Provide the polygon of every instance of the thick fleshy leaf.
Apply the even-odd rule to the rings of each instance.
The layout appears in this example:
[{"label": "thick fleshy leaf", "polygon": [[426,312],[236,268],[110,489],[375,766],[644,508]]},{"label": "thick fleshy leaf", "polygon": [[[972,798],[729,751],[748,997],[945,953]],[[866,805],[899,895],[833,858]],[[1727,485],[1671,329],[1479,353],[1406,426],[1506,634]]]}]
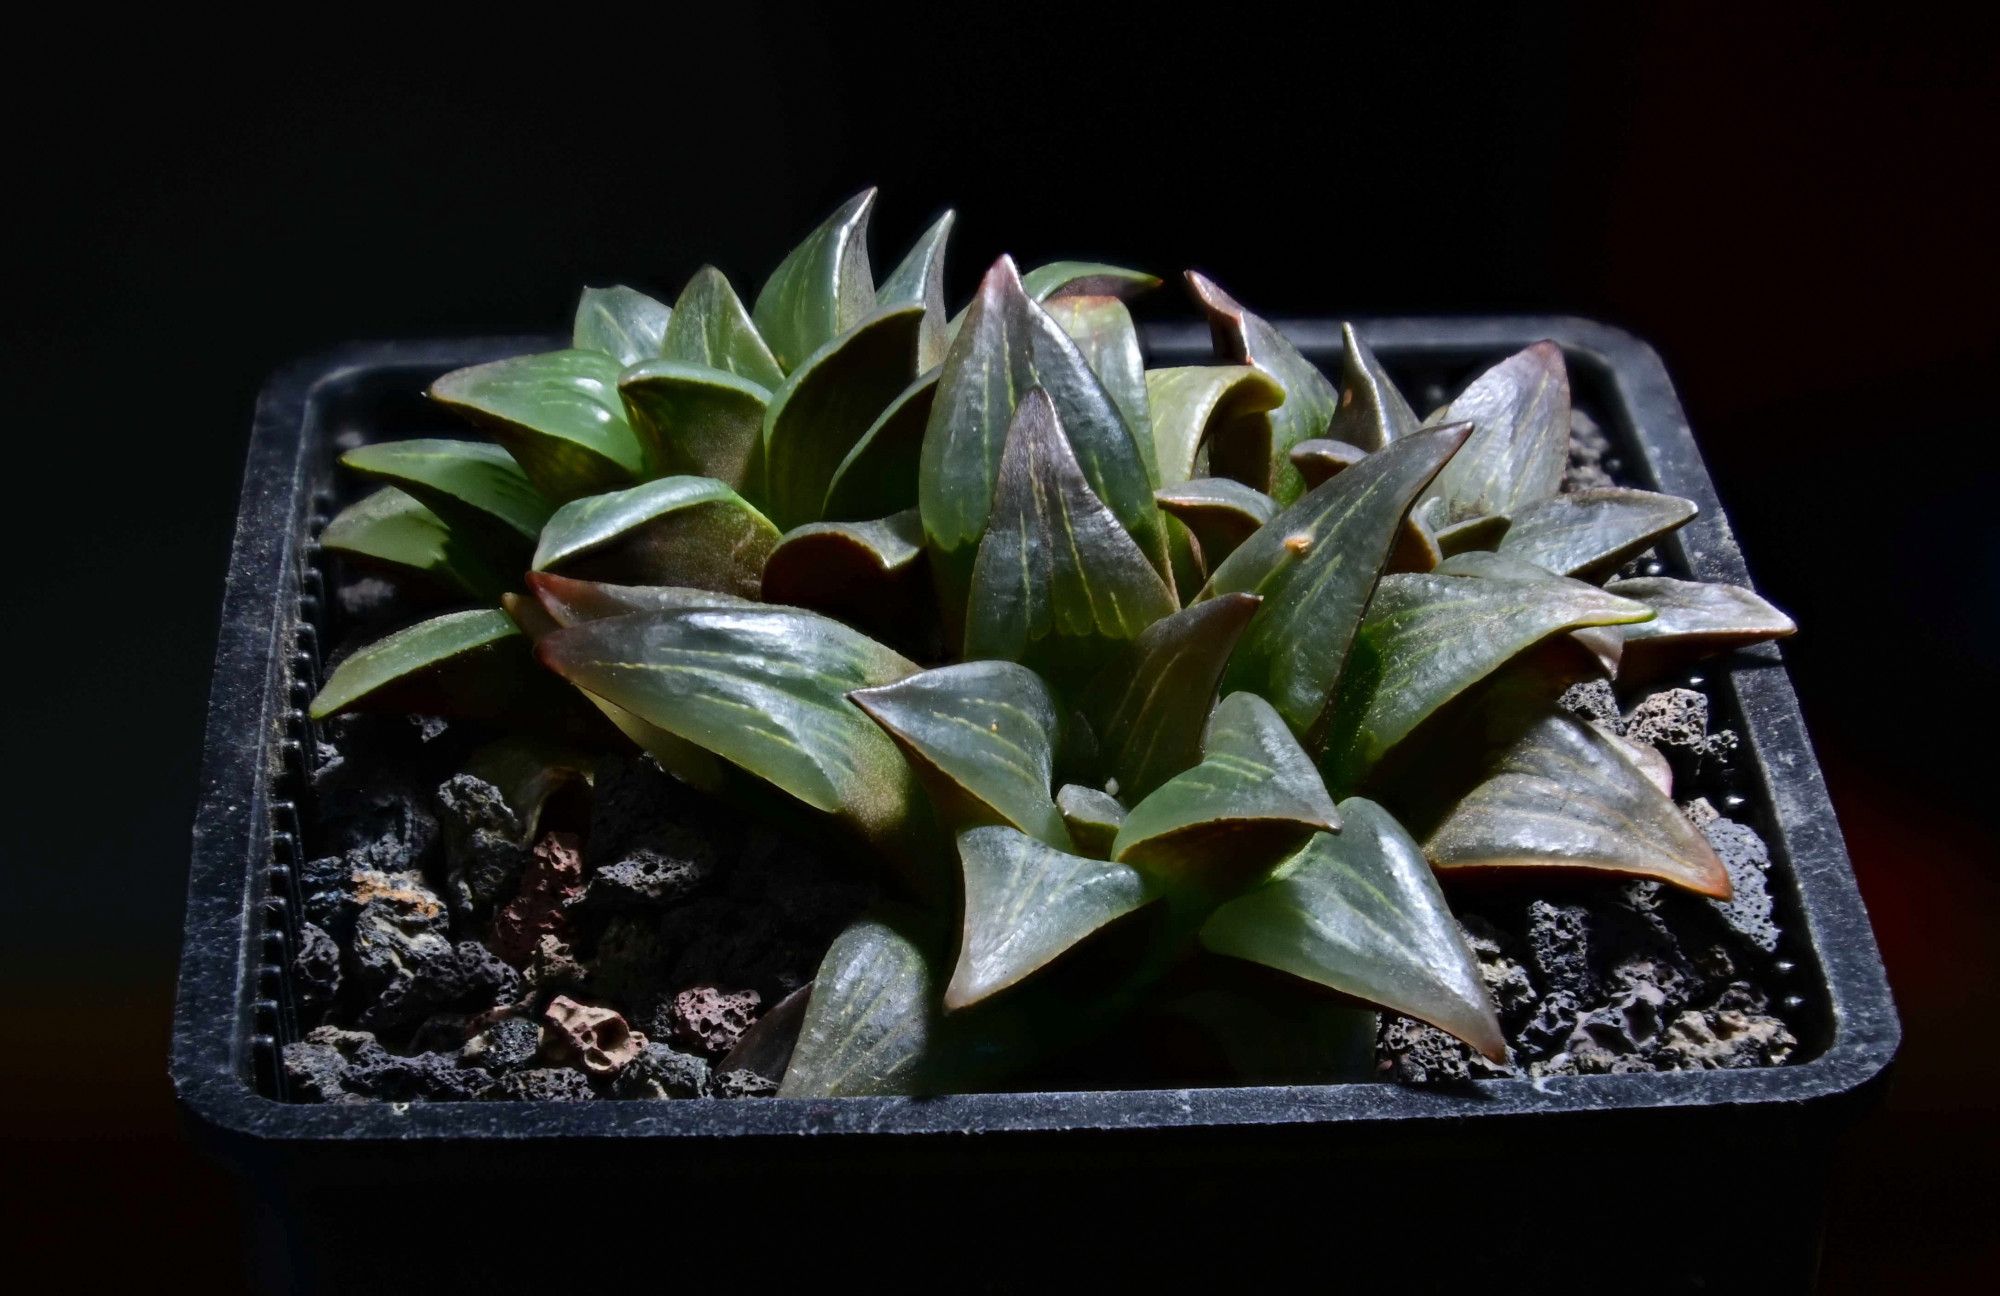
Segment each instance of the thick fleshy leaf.
[{"label": "thick fleshy leaf", "polygon": [[1514,511],[1497,551],[1566,575],[1594,581],[1609,573],[1696,515],[1697,507],[1690,501],[1675,496],[1624,488],[1594,488],[1556,496]]},{"label": "thick fleshy leaf", "polygon": [[1475,430],[1466,445],[1428,491],[1417,513],[1434,531],[1469,518],[1493,514],[1512,514],[1558,494],[1566,467],[1570,421],[1570,390],[1562,352],[1554,342],[1542,341],[1522,350],[1485,372],[1429,422],[1435,423],[1472,422]]},{"label": "thick fleshy leaf", "polygon": [[1275,515],[1278,509],[1270,497],[1230,478],[1197,478],[1155,492],[1160,508],[1192,531],[1202,558],[1211,571],[1225,560],[1246,540]]},{"label": "thick fleshy leaf", "polygon": [[1145,379],[1152,410],[1152,431],[1162,484],[1169,487],[1204,475],[1237,481],[1261,492],[1270,486],[1272,431],[1271,413],[1285,401],[1285,391],[1263,371],[1247,365],[1198,365],[1148,370]]},{"label": "thick fleshy leaf", "polygon": [[329,522],[319,540],[323,547],[371,565],[412,573],[432,583],[485,601],[494,598],[512,582],[482,554],[479,545],[454,529],[421,502],[397,488],[387,486],[346,507]]},{"label": "thick fleshy leaf", "polygon": [[752,313],[755,325],[781,367],[790,372],[834,338],[857,325],[875,309],[875,291],[866,245],[867,225],[876,193],[872,188],[848,200],[787,256],[759,292]]},{"label": "thick fleshy leaf", "polygon": [[812,523],[787,533],[765,563],[763,601],[809,608],[851,624],[878,639],[930,661],[942,655],[920,523],[913,508],[887,518],[868,522]]},{"label": "thick fleshy leaf", "polygon": [[765,500],[774,520],[787,529],[818,519],[836,470],[893,401],[909,387],[916,375],[917,342],[924,315],[922,307],[902,306],[880,311],[828,343],[798,366],[773,397],[764,423]]},{"label": "thick fleshy leaf", "polygon": [[1121,413],[1067,334],[1026,294],[1010,260],[1003,257],[986,274],[944,362],[922,449],[918,496],[947,612],[956,620],[961,613],[974,558],[994,508],[1002,461],[1017,406],[1032,389],[1042,389],[1054,407],[1073,459],[1096,496],[1160,574],[1169,570],[1164,519],[1154,503],[1145,461]]},{"label": "thick fleshy leaf", "polygon": [[1592,726],[1565,713],[1551,712],[1533,723],[1494,756],[1483,781],[1465,796],[1428,838],[1424,848],[1432,863],[1441,870],[1494,870],[1506,868],[1576,869],[1657,879],[1715,898],[1730,895],[1728,874],[1709,843],[1647,775]]},{"label": "thick fleshy leaf", "polygon": [[622,285],[605,288],[584,288],[574,317],[572,347],[600,352],[626,366],[664,355],[664,340],[672,313],[667,306],[644,293]]},{"label": "thick fleshy leaf", "polygon": [[879,287],[875,304],[877,309],[908,305],[921,306],[925,312],[918,344],[918,369],[927,371],[941,363],[949,340],[944,302],[943,281],[946,248],[955,213],[947,210],[925,233]]},{"label": "thick fleshy leaf", "polygon": [[1465,439],[1467,429],[1462,426],[1433,430],[1403,438],[1305,495],[1248,539],[1213,574],[1202,598],[1234,592],[1260,593],[1265,600],[1236,649],[1225,676],[1224,690],[1248,689],[1266,696],[1301,736],[1312,734],[1322,722],[1372,590],[1412,501]]},{"label": "thick fleshy leaf", "polygon": [[836,467],[822,507],[822,516],[829,520],[854,520],[885,516],[914,507],[918,498],[918,477],[925,431],[936,394],[939,370],[933,369],[919,376],[891,401]]},{"label": "thick fleshy leaf", "polygon": [[1071,296],[1105,296],[1122,299],[1129,299],[1158,287],[1162,282],[1159,276],[1103,263],[1076,261],[1058,261],[1035,267],[1020,277],[1024,288],[1035,301],[1048,302]]},{"label": "thick fleshy leaf", "polygon": [[1315,831],[1338,831],[1341,821],[1312,761],[1275,709],[1256,694],[1244,692],[1225,697],[1211,717],[1200,763],[1170,779],[1132,808],[1113,842],[1112,857],[1168,879],[1198,885],[1240,881]]},{"label": "thick fleshy leaf", "polygon": [[1625,629],[1621,677],[1646,679],[1706,656],[1793,634],[1797,628],[1790,618],[1749,589],[1727,584],[1683,581],[1667,578],[1646,578],[1611,582],[1606,591],[1645,604],[1655,610],[1655,619]]},{"label": "thick fleshy leaf", "polygon": [[1148,398],[1149,381],[1144,367],[1135,324],[1123,302],[1111,296],[1073,295],[1048,302],[1044,308],[1075,344],[1119,410],[1147,468],[1149,485],[1161,484],[1160,469],[1155,460],[1153,438],[1147,434],[1152,422]]},{"label": "thick fleshy leaf", "polygon": [[1221,675],[1239,636],[1261,603],[1255,595],[1231,594],[1202,602],[1154,622],[1109,664],[1082,694],[1104,774],[1115,782],[1115,790],[1128,801],[1141,798],[1200,760],[1202,731],[1213,708]]},{"label": "thick fleshy leaf", "polygon": [[607,583],[573,578],[545,572],[530,572],[525,579],[537,602],[558,627],[637,613],[699,608],[709,609],[754,608],[765,606],[758,601],[711,590],[672,586],[647,586]]},{"label": "thick fleshy leaf", "polygon": [[1500,580],[1547,582],[1563,579],[1559,574],[1528,560],[1512,555],[1482,550],[1471,550],[1443,559],[1437,569],[1438,574]]},{"label": "thick fleshy leaf", "polygon": [[1020,660],[1046,639],[1066,657],[1087,658],[1094,642],[1129,640],[1176,608],[1171,590],[1086,480],[1047,392],[1037,387],[1022,398],[1007,436],[989,527],[979,548],[970,586],[964,657]]},{"label": "thick fleshy leaf", "polygon": [[1480,971],[1417,844],[1382,807],[1362,798],[1349,798],[1338,807],[1345,826],[1339,834],[1317,834],[1258,887],[1220,906],[1201,929],[1200,942],[1212,951],[1277,969],[1434,1025],[1462,1039],[1496,1062],[1506,1056],[1506,1044]]},{"label": "thick fleshy leaf", "polygon": [[428,395],[488,432],[507,449],[539,492],[554,504],[629,485],[643,476],[646,464],[642,444],[629,424],[618,390],[620,362],[598,351],[568,350],[512,358],[453,371],[433,382]]},{"label": "thick fleshy leaf", "polygon": [[758,596],[765,560],[779,541],[779,533],[772,523],[723,483],[707,477],[679,476],[658,479],[630,489],[578,499],[558,509],[544,530],[532,564],[536,571],[561,569],[574,576],[639,585],[671,585],[714,590],[748,598]]},{"label": "thick fleshy leaf", "polygon": [[763,487],[763,424],[772,393],[755,383],[720,369],[672,359],[646,362],[625,371],[618,385],[630,422],[645,447],[651,474],[689,474],[717,479],[739,491],[754,494]]},{"label": "thick fleshy leaf", "polygon": [[451,524],[507,544],[531,545],[555,508],[535,490],[511,455],[491,443],[440,439],[416,439],[362,446],[341,456],[343,466],[403,489]]},{"label": "thick fleshy leaf", "polygon": [[1333,385],[1281,332],[1244,307],[1213,282],[1190,270],[1186,278],[1208,316],[1217,352],[1235,361],[1254,365],[1275,380],[1287,395],[1272,417],[1273,435],[1270,494],[1282,505],[1294,502],[1306,491],[1305,482],[1288,458],[1291,447],[1302,441],[1326,436],[1338,401]]},{"label": "thick fleshy leaf", "polygon": [[1348,442],[1326,438],[1314,438],[1294,444],[1289,456],[1293,465],[1299,472],[1309,490],[1358,463],[1370,452]]},{"label": "thick fleshy leaf", "polygon": [[444,614],[386,636],[351,654],[333,670],[309,708],[315,720],[348,711],[432,714],[481,719],[510,719],[546,709],[541,727],[546,731],[563,728],[573,704],[566,692],[535,665],[526,640],[507,613],[496,607]]},{"label": "thick fleshy leaf", "polygon": [[767,390],[777,388],[785,374],[727,278],[713,266],[705,266],[692,277],[677,300],[663,340],[663,358],[727,372]]},{"label": "thick fleshy leaf", "polygon": [[977,827],[957,837],[964,878],[963,932],[958,960],[943,1000],[947,1010],[963,1009],[1021,981],[1107,925],[1153,901],[1160,893],[1139,870],[1123,864],[1071,854],[1011,827]]},{"label": "thick fleshy leaf", "polygon": [[1343,352],[1338,403],[1327,433],[1329,438],[1372,452],[1419,429],[1421,422],[1371,351],[1360,341],[1351,323],[1342,323]]},{"label": "thick fleshy leaf", "polygon": [[[1379,1079],[1375,1058],[1380,1015],[1372,1008],[1360,1007],[1317,986],[1233,960],[1217,958],[1203,961],[1205,978],[1226,984],[1207,985],[1172,998],[1162,1009],[1167,1017],[1194,1027],[1217,1052],[1228,1071],[1215,1082],[1245,1085],[1318,1085]],[[1224,969],[1239,975],[1226,979]]]},{"label": "thick fleshy leaf", "polygon": [[850,697],[907,752],[948,827],[1008,824],[1054,847],[1067,849],[1071,842],[1052,797],[1053,754],[1059,739],[1059,711],[1047,685],[1031,670],[1011,662],[977,661],[931,669],[886,686],[856,691]]},{"label": "thick fleshy leaf", "polygon": [[1551,636],[1583,627],[1627,624],[1650,618],[1649,608],[1570,579],[1510,580],[1435,574],[1386,576],[1381,580],[1356,638],[1324,749],[1329,784],[1342,788],[1354,787],[1370,768],[1426,719],[1518,655]]},{"label": "thick fleshy leaf", "polygon": [[1511,527],[1511,519],[1503,515],[1486,515],[1446,526],[1430,533],[1432,542],[1442,559],[1461,553],[1492,549],[1500,543]]},{"label": "thick fleshy leaf", "polygon": [[1083,854],[1099,859],[1108,858],[1117,833],[1126,815],[1125,807],[1114,797],[1104,791],[1077,784],[1065,784],[1057,791],[1056,802],[1075,848]]},{"label": "thick fleshy leaf", "polygon": [[543,637],[536,649],[543,662],[565,678],[659,728],[713,752],[818,810],[838,814],[879,845],[905,860],[928,820],[913,774],[896,746],[847,696],[851,691],[892,682],[915,672],[915,664],[842,624],[795,608],[732,607],[658,611],[582,622]]},{"label": "thick fleshy leaf", "polygon": [[799,1035],[779,1091],[780,1097],[807,1098],[908,1094],[923,1090],[926,1064],[940,1026],[941,976],[929,936],[911,916],[898,914],[860,919],[840,934],[820,963]]}]

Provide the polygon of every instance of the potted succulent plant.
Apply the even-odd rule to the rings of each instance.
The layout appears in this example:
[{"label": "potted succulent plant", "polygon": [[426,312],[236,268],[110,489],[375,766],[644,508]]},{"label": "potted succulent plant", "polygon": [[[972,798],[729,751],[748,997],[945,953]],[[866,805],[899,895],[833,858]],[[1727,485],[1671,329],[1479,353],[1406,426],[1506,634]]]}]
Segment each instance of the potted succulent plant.
[{"label": "potted succulent plant", "polygon": [[[1595,1072],[1778,1066],[1800,1050],[1764,964],[1781,965],[1764,844],[1700,793],[1726,755],[1686,686],[1690,663],[1792,633],[1792,623],[1741,582],[1667,576],[1655,550],[1700,512],[1693,500],[1609,481],[1595,463],[1609,442],[1573,409],[1565,347],[1543,339],[1501,355],[1453,344],[1450,387],[1428,380],[1417,407],[1352,326],[1329,377],[1282,331],[1190,271],[1215,353],[1153,368],[1126,302],[1159,280],[1106,264],[992,265],[957,316],[943,298],[947,213],[878,285],[867,255],[871,191],[848,202],[788,255],[748,307],[720,271],[703,268],[670,305],[627,287],[585,290],[568,341],[430,375],[428,396],[487,437],[386,439],[381,425],[309,433],[346,450],[322,500],[371,484],[298,552],[309,581],[305,654],[280,665],[300,714],[282,820],[266,1085],[296,1100],[743,1097],[886,1100],[1024,1089],[1184,1090],[1187,1080],[1317,1086],[1396,1075],[1541,1082]],[[839,897],[784,933],[785,957],[744,976],[726,953],[702,970],[701,941],[757,904],[781,909],[822,865]],[[743,855],[794,861],[737,889],[729,911],[700,907]],[[316,613],[337,607],[349,633],[322,679]],[[1611,907],[1632,950],[1608,959],[1589,906]]]}]

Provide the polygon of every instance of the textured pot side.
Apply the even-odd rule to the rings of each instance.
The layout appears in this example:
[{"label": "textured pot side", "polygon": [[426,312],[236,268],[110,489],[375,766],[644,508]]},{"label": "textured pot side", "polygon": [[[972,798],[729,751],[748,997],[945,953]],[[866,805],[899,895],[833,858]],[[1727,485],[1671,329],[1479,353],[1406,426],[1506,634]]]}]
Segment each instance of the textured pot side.
[{"label": "textured pot side", "polygon": [[[1811,1023],[1794,1064],[1756,1069],[1485,1080],[1439,1089],[1381,1083],[1176,1090],[966,1094],[926,1099],[315,1105],[274,1098],[277,1048],[292,1032],[287,1001],[300,830],[290,794],[300,776],[305,704],[317,681],[319,576],[306,558],[334,469],[332,440],[348,427],[371,427],[374,401],[405,409],[438,372],[549,346],[544,337],[353,345],[281,370],[259,398],[223,607],[194,845],[170,1073],[185,1115],[209,1145],[293,1214],[330,1211],[344,1184],[410,1176],[653,1174],[720,1181],[782,1166],[793,1174],[895,1169],[904,1188],[936,1175],[998,1195],[1013,1175],[1054,1169],[1115,1176],[1163,1161],[1204,1165],[1203,1190],[1229,1203],[1227,1165],[1251,1165],[1249,1185],[1293,1172],[1356,1229],[1382,1227],[1366,1206],[1342,1197],[1363,1183],[1373,1196],[1400,1173],[1437,1188],[1436,1167],[1518,1167],[1596,1155],[1569,1174],[1610,1175],[1617,1157],[1693,1157],[1687,1138],[1750,1140],[1804,1170],[1891,1062],[1900,1032],[1876,946],[1779,650],[1768,644],[1717,662],[1706,673],[1717,720],[1741,734],[1746,816],[1772,849],[1770,882]],[[1745,566],[1659,357],[1628,333],[1573,317],[1358,320],[1357,328],[1394,372],[1450,379],[1546,336],[1562,344],[1580,403],[1592,407],[1625,460],[1627,483],[1695,500],[1701,514],[1660,547],[1672,574],[1749,585]],[[1200,363],[1210,358],[1206,327],[1179,324],[1144,331],[1154,363]],[[1306,355],[1333,370],[1341,348],[1338,323],[1313,319],[1284,325]]]}]

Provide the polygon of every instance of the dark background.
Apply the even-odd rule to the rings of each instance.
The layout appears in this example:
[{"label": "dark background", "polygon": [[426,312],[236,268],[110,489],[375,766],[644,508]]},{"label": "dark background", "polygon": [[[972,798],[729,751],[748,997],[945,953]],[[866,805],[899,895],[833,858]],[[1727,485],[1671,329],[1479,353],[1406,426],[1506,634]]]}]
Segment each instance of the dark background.
[{"label": "dark background", "polygon": [[183,26],[18,41],[9,86],[7,428],[10,518],[4,989],[13,1028],[0,1054],[11,1216],[48,1255],[107,1279],[166,1271],[223,1290],[238,1282],[228,1182],[179,1141],[164,1060],[207,671],[250,406],[263,375],[288,358],[351,338],[558,330],[581,283],[626,280],[669,296],[703,260],[721,265],[746,292],[827,209],[868,183],[883,187],[873,236],[879,270],[946,204],[959,209],[949,287],[961,298],[991,257],[1098,256],[1167,273],[1197,264],[1265,314],[1552,310],[1602,317],[1650,340],[1672,371],[1762,589],[1804,627],[1787,651],[1905,1016],[1905,1052],[1887,1104],[1850,1137],[1833,1187],[1825,1286],[1958,1289],[1992,1257],[1996,883],[1988,779],[1994,676],[1996,275],[1996,32],[1915,12],[1851,17],[1786,7],[1538,8],[1459,14],[1328,9],[1310,22],[1245,4],[1173,18],[1167,5],[1100,22],[1019,6],[984,23],[933,11],[788,14],[735,4],[728,22],[642,22],[614,9],[431,32],[330,13],[260,50]]}]

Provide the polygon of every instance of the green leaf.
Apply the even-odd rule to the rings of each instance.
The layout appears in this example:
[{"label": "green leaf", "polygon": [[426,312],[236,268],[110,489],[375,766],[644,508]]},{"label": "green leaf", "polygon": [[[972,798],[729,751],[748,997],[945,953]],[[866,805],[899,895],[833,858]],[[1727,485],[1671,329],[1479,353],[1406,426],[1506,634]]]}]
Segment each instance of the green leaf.
[{"label": "green leaf", "polygon": [[1327,435],[1337,441],[1348,443],[1367,452],[1378,450],[1395,440],[1415,433],[1422,424],[1371,351],[1360,341],[1351,323],[1342,323],[1343,349],[1339,399]]},{"label": "green leaf", "polygon": [[1248,692],[1231,694],[1218,704],[1211,719],[1200,763],[1164,783],[1130,810],[1114,841],[1112,856],[1163,878],[1203,886],[1238,882],[1312,832],[1339,830],[1340,819],[1313,763],[1276,710],[1262,698]]},{"label": "green leaf", "polygon": [[1325,749],[1329,785],[1352,788],[1392,748],[1415,730],[1420,723],[1513,658],[1553,635],[1583,627],[1625,624],[1647,619],[1652,613],[1644,605],[1607,594],[1581,582],[1558,578],[1537,582],[1433,574],[1385,576],[1379,584],[1356,639]]},{"label": "green leaf", "polygon": [[1594,727],[1565,713],[1552,712],[1538,718],[1493,757],[1483,781],[1465,796],[1426,840],[1425,853],[1440,870],[1572,869],[1657,879],[1715,898],[1730,895],[1729,875],[1707,841],[1648,776]]},{"label": "green leaf", "polygon": [[884,686],[857,691],[849,696],[905,750],[948,826],[1008,824],[1052,846],[1067,849],[1071,842],[1051,795],[1053,757],[1060,729],[1057,705],[1046,684],[1033,671],[1011,662],[977,661],[928,670]]},{"label": "green leaf", "polygon": [[762,600],[809,608],[853,625],[886,643],[934,661],[941,653],[920,524],[914,508],[875,522],[809,523],[786,534],[764,564]]},{"label": "green leaf", "polygon": [[[1469,550],[1442,560],[1437,569],[1440,574],[1533,582],[1561,582],[1566,579],[1547,569],[1509,555],[1479,550]],[[1568,637],[1595,659],[1603,675],[1616,678],[1623,652],[1623,628],[1618,626],[1591,626],[1570,631]]]},{"label": "green leaf", "polygon": [[1595,488],[1564,494],[1525,507],[1515,512],[1497,551],[1569,576],[1594,580],[1617,570],[1619,566],[1695,516],[1698,508],[1690,501],[1674,496],[1623,488]]},{"label": "green leaf", "polygon": [[727,278],[713,266],[704,266],[690,279],[677,300],[663,340],[663,358],[724,371],[767,390],[777,388],[785,374]]},{"label": "green leaf", "polygon": [[1118,409],[1069,337],[1025,292],[1010,260],[1003,257],[986,274],[944,363],[922,449],[918,498],[947,613],[955,620],[960,616],[974,558],[993,509],[1009,428],[1021,399],[1034,388],[1045,390],[1088,486],[1161,575],[1169,570],[1164,521],[1152,499],[1152,488],[1140,450]]},{"label": "green leaf", "polygon": [[575,349],[601,352],[625,367],[664,354],[664,340],[672,313],[667,306],[644,293],[622,285],[605,288],[584,288],[575,313],[572,344]]},{"label": "green leaf", "polygon": [[854,520],[884,516],[913,507],[918,499],[918,479],[924,436],[936,393],[939,370],[933,369],[921,375],[893,399],[835,468],[821,513],[828,520]]},{"label": "green leaf", "polygon": [[509,718],[552,702],[559,717],[568,699],[534,664],[526,640],[507,613],[495,607],[445,614],[393,633],[351,654],[334,669],[309,707],[315,720],[349,711],[406,712],[481,719]]},{"label": "green leaf", "polygon": [[1153,414],[1151,426],[1162,485],[1171,486],[1205,475],[1236,480],[1260,492],[1269,487],[1273,411],[1285,400],[1285,390],[1262,371],[1247,365],[1202,365],[1147,370],[1145,380]]},{"label": "green leaf", "polygon": [[1108,264],[1082,261],[1058,261],[1035,267],[1020,278],[1024,289],[1036,302],[1047,302],[1070,296],[1105,296],[1122,299],[1129,299],[1159,286],[1162,281],[1157,276]]},{"label": "green leaf", "polygon": [[402,570],[481,600],[491,600],[511,583],[468,540],[420,502],[399,489],[388,486],[343,509],[326,527],[319,540],[323,547],[358,560],[366,565]]},{"label": "green leaf", "polygon": [[760,290],[751,315],[779,365],[789,373],[833,339],[856,326],[875,309],[875,292],[866,246],[867,225],[876,193],[872,188],[848,200],[787,256]]},{"label": "green leaf", "polygon": [[1294,444],[1289,455],[1290,461],[1299,472],[1309,491],[1346,469],[1362,461],[1369,452],[1347,442],[1325,438],[1313,438]]},{"label": "green leaf", "polygon": [[1233,361],[1254,365],[1272,377],[1287,395],[1272,417],[1273,432],[1271,494],[1282,506],[1294,502],[1306,491],[1304,481],[1288,458],[1291,447],[1302,441],[1326,436],[1338,401],[1333,385],[1276,328],[1243,307],[1212,281],[1191,270],[1186,275],[1196,297],[1208,315],[1217,350]]},{"label": "green leaf", "polygon": [[1257,888],[1220,906],[1201,929],[1200,942],[1211,951],[1267,966],[1436,1025],[1498,1062],[1506,1057],[1506,1044],[1479,969],[1417,844],[1386,811],[1371,801],[1352,797],[1338,806],[1345,825],[1338,835],[1319,833]]},{"label": "green leaf", "polygon": [[631,426],[644,444],[650,473],[695,475],[717,479],[739,491],[755,494],[763,483],[763,426],[771,393],[755,383],[719,369],[678,360],[654,360],[627,369],[618,384]]},{"label": "green leaf", "polygon": [[1793,634],[1797,628],[1790,618],[1752,591],[1739,586],[1658,578],[1647,578],[1611,582],[1606,592],[1646,604],[1656,612],[1654,619],[1624,629],[1624,653],[1620,665],[1620,678],[1650,678],[1705,656]]},{"label": "green leaf", "polygon": [[1442,428],[1399,440],[1305,495],[1248,539],[1213,573],[1202,599],[1234,592],[1260,593],[1265,600],[1237,647],[1225,676],[1224,691],[1248,689],[1266,696],[1300,735],[1311,735],[1322,722],[1363,612],[1411,502],[1465,439],[1466,428]]},{"label": "green leaf", "polygon": [[613,358],[597,351],[569,350],[512,358],[453,371],[433,382],[428,395],[494,436],[517,461],[537,490],[554,504],[628,485],[644,476],[644,449],[628,422],[617,388],[621,367]]},{"label": "green leaf", "polygon": [[545,572],[530,572],[525,580],[540,605],[558,627],[630,614],[696,608],[710,609],[753,608],[765,606],[757,601],[714,591],[674,586],[637,586],[577,579]]},{"label": "green leaf", "polygon": [[557,511],[543,532],[532,566],[538,571],[564,569],[573,575],[638,585],[676,585],[752,597],[759,593],[762,569],[780,534],[772,523],[723,483],[707,477],[679,476],[658,479],[633,488],[572,501]]},{"label": "green leaf", "polygon": [[1102,928],[1156,899],[1159,893],[1138,870],[1119,863],[1074,855],[1008,826],[974,828],[957,837],[964,876],[963,933],[958,960],[944,997],[946,1010],[964,1009],[1023,980]]},{"label": "green leaf", "polygon": [[923,308],[903,305],[877,313],[824,346],[793,371],[771,402],[764,424],[765,498],[773,519],[786,529],[818,519],[836,471],[888,406],[914,380],[918,334],[923,321]]},{"label": "green leaf", "polygon": [[913,860],[928,822],[914,777],[894,743],[846,697],[851,691],[901,680],[918,668],[898,654],[837,622],[795,609],[727,606],[647,612],[575,624],[544,637],[536,647],[543,662],[566,679],[661,729],[713,752],[815,809],[838,815],[899,860]]},{"label": "green leaf", "polygon": [[1570,390],[1562,352],[1554,342],[1541,341],[1512,356],[1480,375],[1430,423],[1471,422],[1475,431],[1447,470],[1441,473],[1418,508],[1419,515],[1434,531],[1476,516],[1510,514],[1558,494],[1566,467],[1570,421]]},{"label": "green leaf", "polygon": [[1082,694],[1090,726],[1098,741],[1102,766],[1120,795],[1136,801],[1199,761],[1201,735],[1215,701],[1220,676],[1239,637],[1261,603],[1254,595],[1232,594],[1201,602],[1154,622],[1114,659]]},{"label": "green leaf", "polygon": [[1127,640],[1176,609],[1173,595],[1147,558],[1087,483],[1047,393],[1037,387],[1023,396],[1009,432],[993,505],[992,524],[979,548],[971,583],[963,656],[1019,660],[1044,640],[1076,662],[1089,657],[1093,642]]},{"label": "green leaf", "polygon": [[796,1046],[779,1091],[780,1098],[812,1098],[908,1094],[923,1089],[925,1066],[939,1030],[939,976],[927,936],[913,917],[899,914],[864,918],[841,932],[820,963]]},{"label": "green leaf", "polygon": [[359,447],[341,456],[343,466],[403,489],[455,528],[493,538],[503,546],[532,544],[555,507],[535,490],[513,458],[504,450],[489,443],[439,439],[415,439]]},{"label": "green leaf", "polygon": [[1156,501],[1163,510],[1189,528],[1196,539],[1202,558],[1211,571],[1220,566],[1238,547],[1276,514],[1276,504],[1266,495],[1228,478],[1197,478],[1156,491]]},{"label": "green leaf", "polygon": [[1161,480],[1149,430],[1152,421],[1148,401],[1148,380],[1139,346],[1136,327],[1126,306],[1113,296],[1070,295],[1048,303],[1044,308],[1074,343],[1118,409],[1147,469],[1149,485],[1158,486]]},{"label": "green leaf", "polygon": [[1096,860],[1108,858],[1118,830],[1127,814],[1124,806],[1114,797],[1103,791],[1076,784],[1065,784],[1057,792],[1056,803],[1075,848]]},{"label": "green leaf", "polygon": [[1481,550],[1490,550],[1500,543],[1511,528],[1512,520],[1504,515],[1489,515],[1470,519],[1441,528],[1430,534],[1432,543],[1442,559],[1457,554]]},{"label": "green leaf", "polygon": [[931,226],[879,288],[876,297],[876,309],[916,304],[924,309],[923,325],[919,336],[917,365],[920,370],[930,370],[942,362],[949,340],[944,304],[943,279],[946,245],[956,214],[948,210]]}]

